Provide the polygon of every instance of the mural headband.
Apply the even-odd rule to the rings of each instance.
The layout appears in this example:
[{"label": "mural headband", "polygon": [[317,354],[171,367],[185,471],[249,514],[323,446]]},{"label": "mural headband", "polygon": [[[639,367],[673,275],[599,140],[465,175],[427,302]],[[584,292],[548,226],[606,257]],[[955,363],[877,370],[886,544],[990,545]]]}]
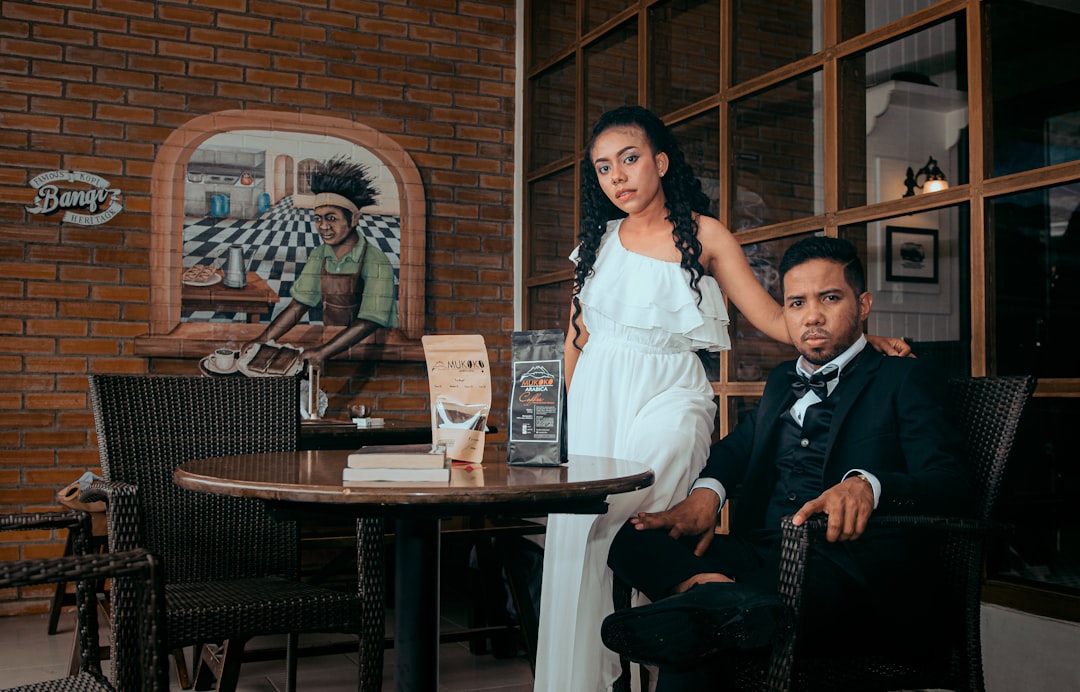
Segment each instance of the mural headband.
[{"label": "mural headband", "polygon": [[315,197],[313,208],[329,205],[346,209],[355,214],[359,213],[359,208],[349,199],[336,193],[325,192],[323,193],[318,193]]}]

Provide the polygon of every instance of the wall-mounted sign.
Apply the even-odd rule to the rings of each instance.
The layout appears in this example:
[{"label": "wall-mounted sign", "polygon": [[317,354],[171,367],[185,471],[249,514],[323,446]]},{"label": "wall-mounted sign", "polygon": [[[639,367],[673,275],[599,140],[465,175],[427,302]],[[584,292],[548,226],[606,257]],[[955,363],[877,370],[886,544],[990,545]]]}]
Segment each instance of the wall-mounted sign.
[{"label": "wall-mounted sign", "polygon": [[[122,211],[122,190],[110,187],[109,181],[95,174],[79,171],[55,170],[43,173],[33,178],[29,183],[37,192],[35,201],[37,205],[26,208],[29,213],[47,215],[60,211],[64,211],[62,221],[87,226],[99,225],[110,220]],[[61,189],[57,182],[82,184],[90,186]]]}]

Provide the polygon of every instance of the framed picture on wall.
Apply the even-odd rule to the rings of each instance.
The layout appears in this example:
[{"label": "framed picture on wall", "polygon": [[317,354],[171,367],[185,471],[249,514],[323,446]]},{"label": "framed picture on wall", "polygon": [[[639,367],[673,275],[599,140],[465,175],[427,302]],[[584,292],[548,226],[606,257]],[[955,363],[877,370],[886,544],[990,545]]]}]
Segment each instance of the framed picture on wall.
[{"label": "framed picture on wall", "polygon": [[938,230],[932,229],[886,226],[885,233],[885,281],[937,284],[939,280],[938,265],[939,261]]}]

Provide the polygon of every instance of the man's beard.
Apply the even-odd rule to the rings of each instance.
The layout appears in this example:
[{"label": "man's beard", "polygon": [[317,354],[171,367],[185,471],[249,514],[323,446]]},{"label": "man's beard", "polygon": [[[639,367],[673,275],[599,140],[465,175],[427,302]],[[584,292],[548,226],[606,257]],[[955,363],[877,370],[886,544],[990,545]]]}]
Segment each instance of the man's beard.
[{"label": "man's beard", "polygon": [[845,335],[837,339],[832,339],[832,332],[822,329],[807,330],[801,337],[802,342],[812,336],[825,338],[830,340],[827,345],[820,348],[815,348],[804,346],[805,351],[800,349],[800,353],[807,362],[818,367],[825,365],[850,348],[858,339],[861,334],[861,329],[855,328]]}]

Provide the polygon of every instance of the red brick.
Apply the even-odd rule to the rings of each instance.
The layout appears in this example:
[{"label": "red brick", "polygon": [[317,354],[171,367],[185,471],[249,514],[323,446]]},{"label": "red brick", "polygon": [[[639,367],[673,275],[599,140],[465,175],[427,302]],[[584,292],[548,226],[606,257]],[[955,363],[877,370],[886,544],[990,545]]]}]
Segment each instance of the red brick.
[{"label": "red brick", "polygon": [[289,54],[298,54],[300,46],[297,41],[280,39],[272,36],[250,36],[248,40],[248,47],[253,50],[273,52]]},{"label": "red brick", "polygon": [[63,85],[48,80],[35,77],[22,77],[14,75],[0,75],[0,91],[31,94],[39,96],[44,95],[59,97],[63,95]]},{"label": "red brick", "polygon": [[40,58],[50,60],[60,60],[63,56],[63,50],[61,46],[33,41],[28,41],[13,39],[6,39],[2,43],[6,55],[10,57],[17,56],[29,58]]},{"label": "red brick", "polygon": [[234,50],[227,48],[221,47],[216,49],[217,57],[216,64],[235,64],[249,67],[264,68],[268,68],[271,64],[271,57],[265,54],[252,52],[245,50]]},{"label": "red brick", "polygon": [[63,302],[58,307],[57,317],[67,318],[102,319],[116,319],[120,313],[120,308],[118,304],[86,302]]},{"label": "red brick", "polygon": [[147,72],[140,72],[123,69],[113,69],[101,67],[96,70],[97,82],[117,87],[133,87],[153,90],[156,78],[154,74]]},{"label": "red brick", "polygon": [[52,319],[48,320],[28,319],[25,323],[25,332],[27,336],[45,335],[62,337],[81,336],[85,335],[87,330],[87,322],[79,320],[68,320]]},{"label": "red brick", "polygon": [[68,13],[68,21],[73,24],[87,29],[121,33],[127,30],[128,26],[128,22],[125,18],[94,12],[83,12],[73,11]]},{"label": "red brick", "polygon": [[147,3],[141,0],[97,0],[97,9],[104,12],[119,14],[127,14],[137,16],[153,16],[156,3]]},{"label": "red brick", "polygon": [[24,444],[26,448],[42,447],[53,448],[83,445],[86,443],[85,434],[77,431],[67,431],[51,430],[53,431],[33,432],[28,432],[24,434]]},{"label": "red brick", "polygon": [[358,18],[350,13],[333,12],[314,10],[310,10],[305,13],[307,22],[321,24],[356,30]]},{"label": "red brick", "polygon": [[134,64],[140,69],[145,69],[144,64],[145,56],[155,54],[157,47],[157,42],[150,38],[135,36],[129,34],[99,34],[97,46],[107,49],[120,49],[129,52],[142,54]]},{"label": "red brick", "polygon": [[295,75],[281,73],[265,70],[258,70],[252,69],[247,71],[247,80],[256,84],[263,84],[276,87],[287,87],[296,88],[299,84],[299,78]]},{"label": "red brick", "polygon": [[87,371],[86,358],[68,357],[59,357],[55,356],[43,357],[35,355],[26,355],[25,360],[25,372],[75,373],[83,373]]},{"label": "red brick", "polygon": [[310,25],[305,23],[298,24],[278,23],[276,27],[274,35],[278,37],[294,38],[306,42],[324,42],[326,39],[326,31],[323,27]]},{"label": "red brick", "polygon": [[84,408],[88,405],[86,395],[79,393],[52,393],[46,394],[30,393],[24,396],[27,410],[62,410],[74,408]]},{"label": "red brick", "polygon": [[17,113],[0,112],[0,127],[21,130],[55,132],[59,131],[59,119],[51,116],[41,116]]},{"label": "red brick", "polygon": [[9,2],[4,3],[3,16],[6,20],[24,20],[28,22],[52,24],[63,24],[64,16],[62,9],[42,5],[37,3],[23,2]]},{"label": "red brick", "polygon": [[259,17],[237,14],[220,13],[216,15],[216,26],[222,29],[233,29],[245,34],[265,34],[271,31],[272,24],[269,20]]},{"label": "red brick", "polygon": [[58,353],[65,355],[73,355],[77,354],[88,355],[115,355],[119,353],[117,342],[104,339],[85,339],[81,340],[71,339],[64,339],[58,343]]},{"label": "red brick", "polygon": [[173,23],[187,24],[201,26],[216,23],[216,17],[215,13],[191,7],[180,7],[164,3],[159,3],[157,15],[159,19]]},{"label": "red brick", "polygon": [[257,0],[251,0],[249,7],[249,11],[252,15],[273,17],[279,20],[285,20],[293,22],[300,22],[303,18],[302,9],[289,5],[285,5],[278,2],[261,2]]},{"label": "red brick", "polygon": [[[208,63],[213,62],[214,58],[214,46],[200,43],[189,43],[183,40],[177,41],[158,41],[158,50],[165,55],[170,55],[174,57],[181,57],[196,60],[204,60]],[[185,37],[178,37],[182,39]]]}]

